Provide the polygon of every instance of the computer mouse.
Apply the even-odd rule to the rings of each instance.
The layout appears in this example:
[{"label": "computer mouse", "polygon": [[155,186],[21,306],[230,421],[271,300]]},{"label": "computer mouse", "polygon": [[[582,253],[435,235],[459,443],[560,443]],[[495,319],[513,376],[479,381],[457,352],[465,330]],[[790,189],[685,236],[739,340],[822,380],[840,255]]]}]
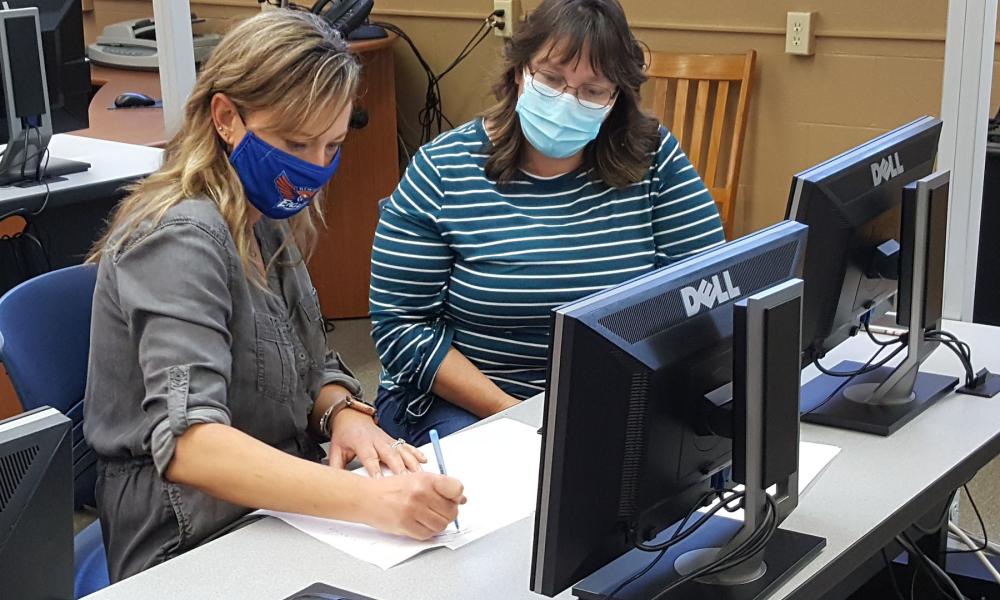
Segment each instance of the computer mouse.
[{"label": "computer mouse", "polygon": [[136,92],[124,92],[115,98],[114,103],[116,108],[146,107],[155,105],[157,101],[147,95]]}]

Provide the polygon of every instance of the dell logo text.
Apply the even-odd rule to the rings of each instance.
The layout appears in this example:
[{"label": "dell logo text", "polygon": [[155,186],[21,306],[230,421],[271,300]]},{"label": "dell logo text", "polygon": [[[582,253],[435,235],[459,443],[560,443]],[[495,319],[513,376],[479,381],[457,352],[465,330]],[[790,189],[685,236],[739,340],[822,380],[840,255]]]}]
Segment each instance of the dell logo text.
[{"label": "dell logo text", "polygon": [[871,170],[874,187],[880,184],[898,176],[904,172],[904,168],[900,161],[898,152],[881,159],[883,160],[871,164]]},{"label": "dell logo text", "polygon": [[741,289],[733,284],[729,271],[721,273],[721,283],[719,274],[711,276],[711,280],[702,280],[697,288],[693,287],[686,287],[681,289],[681,295],[687,316],[692,317],[699,313],[703,307],[709,309],[740,296]]}]

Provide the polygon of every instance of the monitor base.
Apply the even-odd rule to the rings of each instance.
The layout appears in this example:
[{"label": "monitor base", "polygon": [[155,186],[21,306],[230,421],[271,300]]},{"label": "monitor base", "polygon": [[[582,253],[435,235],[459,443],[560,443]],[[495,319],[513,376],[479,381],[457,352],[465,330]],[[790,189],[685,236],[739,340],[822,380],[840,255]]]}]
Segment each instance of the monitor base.
[{"label": "monitor base", "polygon": [[17,187],[26,188],[63,180],[61,176],[87,171],[92,167],[89,163],[54,157],[50,157],[40,178],[36,179],[35,168],[27,169],[22,177],[20,167],[14,167],[7,171],[0,173],[0,186],[12,185]]},{"label": "monitor base", "polygon": [[[883,367],[872,372],[852,378],[848,384],[844,385],[845,378],[820,375],[803,386],[801,394],[801,409],[803,422],[834,427],[885,436],[889,436],[925,410],[932,404],[953,389],[958,383],[958,378],[923,372],[917,374],[910,401],[890,404],[874,404],[865,402],[863,391],[871,392],[893,372],[894,367]],[[861,369],[863,364],[852,361],[844,361],[835,366],[833,371],[848,372]]]},{"label": "monitor base", "polygon": [[[778,528],[764,550],[763,557],[766,568],[763,574],[749,582],[731,585],[691,581],[663,596],[660,600],[756,600],[764,598],[797,571],[825,546],[825,539]],[[716,516],[707,522],[690,538],[668,550],[650,571],[615,595],[614,600],[647,600],[658,596],[661,591],[682,576],[677,569],[687,570],[686,562],[698,556],[689,554],[702,549],[723,547],[741,527],[742,521]],[[574,596],[582,600],[603,600],[613,589],[654,560],[659,553],[632,550],[580,582],[573,589]],[[675,528],[670,526],[653,543],[665,541]],[[689,557],[677,564],[678,559],[686,555]]]}]

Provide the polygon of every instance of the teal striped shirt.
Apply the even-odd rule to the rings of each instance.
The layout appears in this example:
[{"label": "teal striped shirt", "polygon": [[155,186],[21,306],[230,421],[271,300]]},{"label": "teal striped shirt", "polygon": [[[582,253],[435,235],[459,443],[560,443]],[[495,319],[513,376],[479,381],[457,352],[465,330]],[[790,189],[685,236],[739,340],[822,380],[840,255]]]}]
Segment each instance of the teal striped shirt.
[{"label": "teal striped shirt", "polygon": [[700,252],[724,242],[722,224],[711,196],[674,138],[662,127],[660,148],[650,155],[650,168],[643,180],[617,190],[594,178],[584,168],[549,179],[524,173],[502,188],[484,176],[489,141],[480,118],[436,138],[419,150],[382,212],[373,247],[370,299],[373,338],[383,367],[381,385],[391,390],[402,387],[409,417],[422,417],[435,398],[431,391],[437,371],[448,349],[454,347],[511,396],[524,399],[544,390],[550,315],[552,308],[625,281],[686,256]]}]

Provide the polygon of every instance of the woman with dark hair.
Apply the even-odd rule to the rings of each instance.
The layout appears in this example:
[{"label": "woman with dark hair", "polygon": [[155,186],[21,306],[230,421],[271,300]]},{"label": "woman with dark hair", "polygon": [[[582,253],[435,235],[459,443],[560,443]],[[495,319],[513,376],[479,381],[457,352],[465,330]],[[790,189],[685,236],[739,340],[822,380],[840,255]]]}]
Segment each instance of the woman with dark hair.
[{"label": "woman with dark hair", "polygon": [[639,106],[639,89],[645,80],[643,51],[630,30],[618,0],[544,0],[507,45],[503,72],[493,89],[498,102],[481,117],[439,137],[419,150],[384,210],[374,241],[370,300],[374,339],[384,368],[377,403],[387,433],[419,446],[432,428],[445,435],[544,390],[550,309],[724,242],[721,220],[712,198],[675,139]]}]

